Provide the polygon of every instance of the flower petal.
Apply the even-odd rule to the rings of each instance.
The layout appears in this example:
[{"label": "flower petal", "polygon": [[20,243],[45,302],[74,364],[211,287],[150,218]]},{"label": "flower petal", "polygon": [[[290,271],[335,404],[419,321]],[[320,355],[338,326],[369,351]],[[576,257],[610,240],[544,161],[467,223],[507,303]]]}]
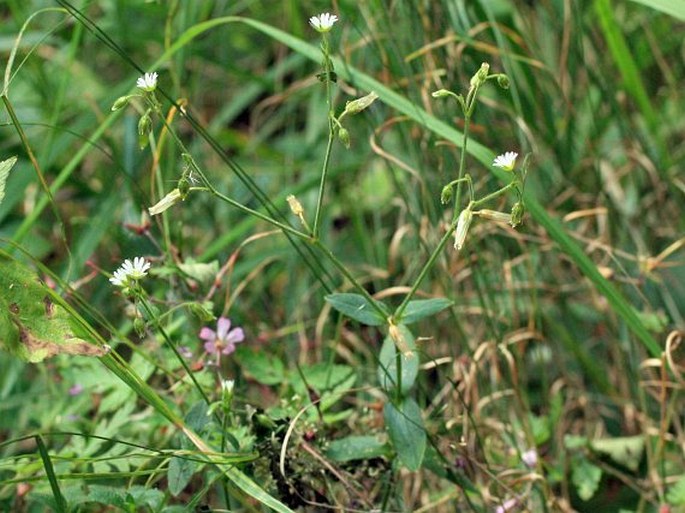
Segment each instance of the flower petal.
[{"label": "flower petal", "polygon": [[204,340],[213,342],[217,337],[215,331],[207,327],[203,327],[200,332],[198,337]]}]

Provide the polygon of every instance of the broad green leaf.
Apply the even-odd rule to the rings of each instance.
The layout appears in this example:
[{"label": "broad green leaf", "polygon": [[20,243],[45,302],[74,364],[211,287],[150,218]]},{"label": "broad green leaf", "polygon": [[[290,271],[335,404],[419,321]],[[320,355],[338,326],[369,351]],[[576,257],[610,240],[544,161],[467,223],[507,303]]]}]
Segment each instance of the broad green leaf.
[{"label": "broad green leaf", "polygon": [[633,471],[637,470],[641,461],[645,446],[645,440],[643,436],[633,436],[629,437],[623,437],[609,438],[594,440],[590,444],[593,450],[609,456],[614,461]]},{"label": "broad green leaf", "polygon": [[587,501],[593,497],[599,486],[602,475],[601,468],[591,463],[584,458],[577,458],[572,463],[572,481],[576,489],[579,496],[582,500]]},{"label": "broad green leaf", "polygon": [[674,484],[670,486],[666,495],[667,501],[672,504],[677,506],[685,504],[685,474],[674,483]]},{"label": "broad green leaf", "polygon": [[674,17],[682,21],[685,21],[685,0],[630,0],[632,1],[646,6],[662,12]]},{"label": "broad green leaf", "polygon": [[335,461],[340,462],[368,459],[383,456],[388,454],[388,442],[377,436],[349,436],[344,438],[332,441],[326,451],[327,457]]},{"label": "broad green leaf", "polygon": [[275,385],[283,382],[286,377],[284,365],[278,357],[270,355],[264,351],[254,351],[242,345],[235,353],[235,357],[241,367],[257,381],[265,385]]},{"label": "broad green leaf", "polygon": [[[358,294],[348,293],[335,293],[326,296],[325,299],[334,308],[341,313],[362,324],[373,326],[378,326],[386,324],[387,320],[387,314],[384,316],[377,311],[364,296]],[[386,312],[387,308],[381,303],[377,301],[374,303],[379,306],[382,311]]]},{"label": "broad green leaf", "polygon": [[106,354],[106,349],[81,338],[83,331],[74,317],[66,310],[62,299],[42,282],[34,271],[25,265],[0,254],[0,346],[25,361],[36,363],[60,353],[75,355],[100,356]]},{"label": "broad green leaf", "polygon": [[170,461],[167,473],[168,486],[171,494],[175,497],[179,495],[186,487],[194,474],[197,467],[197,462],[184,458],[172,457]]},{"label": "broad green leaf", "polygon": [[411,471],[417,471],[421,466],[425,452],[427,439],[420,408],[412,398],[404,398],[397,406],[391,402],[386,403],[384,410],[384,418],[389,435],[399,459],[405,467]]},{"label": "broad green leaf", "polygon": [[10,171],[17,161],[17,157],[15,156],[0,162],[0,204],[4,198],[5,194],[5,188],[8,177]]},{"label": "broad green leaf", "polygon": [[208,282],[216,278],[219,272],[219,263],[217,260],[207,263],[196,262],[192,258],[188,258],[185,262],[178,264],[180,270],[191,278],[198,281],[204,282]]},{"label": "broad green leaf", "polygon": [[407,350],[401,354],[398,350],[395,342],[390,335],[386,336],[383,343],[379,357],[378,378],[382,388],[391,395],[397,386],[398,360],[401,365],[400,371],[401,387],[402,395],[405,395],[413,386],[417,376],[419,368],[419,358],[416,348],[415,340],[409,329],[403,325],[398,325],[398,333],[402,338]]},{"label": "broad green leaf", "polygon": [[400,319],[396,319],[396,322],[407,325],[418,321],[424,318],[434,315],[454,304],[451,300],[444,298],[431,298],[433,299],[419,300],[413,300],[409,302]]}]

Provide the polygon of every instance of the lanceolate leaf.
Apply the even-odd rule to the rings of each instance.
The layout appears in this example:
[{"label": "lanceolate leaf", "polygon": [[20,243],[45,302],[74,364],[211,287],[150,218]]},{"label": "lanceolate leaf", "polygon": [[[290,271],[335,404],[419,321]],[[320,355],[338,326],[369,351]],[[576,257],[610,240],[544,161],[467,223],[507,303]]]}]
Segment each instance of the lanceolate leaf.
[{"label": "lanceolate leaf", "polygon": [[432,298],[434,299],[420,300],[413,300],[409,302],[400,319],[396,319],[396,321],[406,325],[416,322],[424,318],[434,315],[454,304],[451,300],[444,298]]},{"label": "lanceolate leaf", "polygon": [[101,356],[106,353],[106,349],[81,338],[83,334],[78,324],[62,305],[62,300],[42,282],[34,271],[23,264],[4,256],[0,252],[0,346],[24,360],[30,362],[39,362],[48,357],[61,353],[74,355]]},{"label": "lanceolate leaf", "polygon": [[387,429],[394,448],[402,464],[411,471],[417,471],[421,466],[425,452],[426,444],[426,434],[420,408],[412,398],[404,398],[400,403],[396,404],[389,402],[384,406],[384,416]]},{"label": "lanceolate leaf", "polygon": [[0,162],[0,204],[4,198],[5,194],[5,190],[6,184],[10,171],[17,161],[17,157],[15,156]]},{"label": "lanceolate leaf", "polygon": [[[387,314],[384,316],[377,311],[364,296],[358,294],[346,293],[336,293],[325,296],[325,300],[332,305],[335,309],[354,320],[362,324],[373,326],[378,326],[386,324]],[[382,310],[387,312],[387,308],[380,302],[376,302],[376,305]]]}]

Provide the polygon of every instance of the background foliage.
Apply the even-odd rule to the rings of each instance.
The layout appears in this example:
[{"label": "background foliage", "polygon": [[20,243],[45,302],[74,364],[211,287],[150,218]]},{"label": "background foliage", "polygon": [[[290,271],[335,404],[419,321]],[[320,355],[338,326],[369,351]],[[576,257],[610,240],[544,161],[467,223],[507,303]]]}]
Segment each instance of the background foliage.
[{"label": "background foliage", "polygon": [[[0,50],[6,63],[18,43],[15,60],[6,77],[0,127],[0,161],[17,154],[0,207],[2,247],[38,270],[144,382],[135,384],[105,369],[100,359],[64,355],[32,365],[0,352],[0,510],[22,511],[60,510],[60,493],[68,506],[98,512],[103,504],[129,511],[173,511],[174,506],[258,509],[254,496],[201,457],[164,412],[170,409],[212,447],[229,445],[239,468],[280,502],[294,508],[491,511],[514,498],[522,511],[656,511],[683,506],[682,334],[685,299],[683,168],[685,157],[682,84],[685,58],[682,6],[616,1],[374,1],[171,1],[100,0],[75,4],[94,25],[67,14],[57,2],[5,0],[0,3]],[[383,426],[384,395],[377,369],[385,332],[339,317],[324,300],[327,293],[349,291],[336,269],[321,260],[304,260],[278,230],[206,195],[194,194],[163,217],[147,218],[145,210],[176,185],[184,161],[159,124],[154,146],[139,150],[136,106],[112,113],[112,102],[131,91],[142,71],[158,70],[161,90],[199,121],[205,133],[164,100],[164,110],[194,157],[220,191],[252,209],[265,210],[250,182],[289,220],[286,196],[294,193],[312,214],[327,137],[325,90],[315,76],[320,70],[318,38],[306,19],[329,8],[341,17],[330,37],[340,79],[334,91],[339,111],[346,101],[369,92],[369,78],[389,89],[372,107],[347,121],[353,147],[333,146],[322,239],[376,298],[398,306],[452,216],[439,202],[441,187],[456,177],[461,140],[448,137],[443,126],[464,129],[457,104],[430,97],[440,87],[463,93],[483,60],[511,78],[511,90],[485,87],[472,124],[474,143],[466,164],[478,190],[486,194],[499,184],[485,157],[510,150],[533,154],[527,193],[555,223],[544,223],[533,211],[520,229],[491,223],[474,223],[462,253],[446,250],[421,288],[421,297],[447,297],[452,307],[412,327],[420,360],[415,398],[407,408],[422,416],[428,441],[418,472],[410,473],[387,440],[420,435],[387,433]],[[127,302],[106,280],[123,259],[141,255],[154,262],[147,286],[156,307],[145,331],[136,330]],[[248,339],[216,369],[204,352],[197,332],[215,322],[202,317],[200,306],[243,327]],[[218,377],[235,379],[233,406],[223,426],[215,422],[158,329],[193,353],[187,363],[211,400],[222,397]],[[218,22],[208,31],[203,23],[239,15],[255,22]],[[529,468],[520,455],[535,447],[539,461]],[[144,385],[164,398],[152,403],[142,393]],[[257,22],[281,30],[294,40],[258,28]],[[561,239],[581,248],[576,254]],[[59,494],[48,477],[57,476]]]}]

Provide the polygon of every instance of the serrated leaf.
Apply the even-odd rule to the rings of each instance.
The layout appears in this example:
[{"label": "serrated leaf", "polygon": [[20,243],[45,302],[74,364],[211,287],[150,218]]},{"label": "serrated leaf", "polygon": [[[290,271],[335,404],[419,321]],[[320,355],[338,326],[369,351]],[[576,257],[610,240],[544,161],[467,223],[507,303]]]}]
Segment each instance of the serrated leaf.
[{"label": "serrated leaf", "polygon": [[400,319],[396,320],[396,321],[406,325],[414,323],[422,319],[436,314],[449,307],[454,303],[450,300],[445,298],[431,298],[433,299],[419,300],[413,300],[408,303]]},{"label": "serrated leaf", "polygon": [[602,475],[601,468],[591,463],[584,458],[578,458],[573,461],[572,466],[572,481],[580,498],[586,502],[593,497],[599,486]]},{"label": "serrated leaf", "polygon": [[[325,300],[334,308],[341,313],[362,324],[373,326],[379,326],[387,323],[387,315],[381,315],[370,303],[364,296],[358,294],[348,293],[336,293],[325,296]],[[387,309],[383,303],[375,300],[375,304],[379,306],[382,311],[387,312]]]},{"label": "serrated leaf", "polygon": [[179,495],[186,487],[194,474],[197,467],[197,462],[184,458],[172,457],[169,463],[167,474],[168,485],[170,493],[175,497]]},{"label": "serrated leaf", "polygon": [[388,445],[386,441],[377,436],[349,436],[344,438],[332,441],[326,451],[327,457],[335,461],[340,462],[368,459],[387,455],[388,451]]},{"label": "serrated leaf", "polygon": [[401,365],[400,377],[402,395],[406,394],[413,386],[418,374],[419,366],[419,357],[413,335],[407,327],[403,325],[397,326],[400,335],[403,339],[404,344],[408,350],[403,353],[398,352],[395,342],[390,335],[385,337],[379,356],[378,378],[382,388],[391,395],[397,386],[398,357],[400,359]]},{"label": "serrated leaf", "polygon": [[17,158],[18,157],[14,156],[1,162],[0,163],[0,204],[4,198],[5,194],[5,189],[7,180],[10,172],[12,168],[17,162]]},{"label": "serrated leaf", "polygon": [[421,466],[425,452],[426,444],[426,434],[420,408],[412,398],[405,398],[396,405],[388,401],[384,407],[384,417],[387,430],[398,457],[404,466],[411,471],[417,471]]},{"label": "serrated leaf", "polygon": [[61,299],[41,281],[36,273],[25,265],[0,254],[0,346],[25,361],[36,363],[60,353],[74,355],[101,356],[106,354],[106,349],[81,338],[83,330],[65,308]]},{"label": "serrated leaf", "polygon": [[645,440],[643,436],[633,436],[629,437],[621,437],[592,440],[591,445],[592,449],[600,453],[607,455],[614,461],[633,471],[638,469],[644,450],[645,444]]}]

